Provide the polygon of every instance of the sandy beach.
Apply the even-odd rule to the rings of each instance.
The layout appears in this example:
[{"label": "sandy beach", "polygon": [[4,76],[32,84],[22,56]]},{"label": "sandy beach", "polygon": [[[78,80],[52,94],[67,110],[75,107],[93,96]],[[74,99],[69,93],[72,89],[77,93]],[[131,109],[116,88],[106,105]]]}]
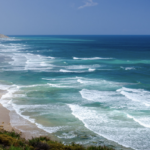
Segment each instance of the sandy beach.
[{"label": "sandy beach", "polygon": [[12,129],[12,125],[11,127],[10,122],[9,111],[0,104],[0,129],[4,129],[8,131],[11,131]]},{"label": "sandy beach", "polygon": [[[8,110],[5,108],[0,104],[0,129],[4,129],[8,131],[11,131],[12,130],[12,126],[10,125],[10,121],[9,110]],[[1,99],[2,95],[6,93],[6,91],[2,91],[1,89],[0,93],[0,97]]]}]

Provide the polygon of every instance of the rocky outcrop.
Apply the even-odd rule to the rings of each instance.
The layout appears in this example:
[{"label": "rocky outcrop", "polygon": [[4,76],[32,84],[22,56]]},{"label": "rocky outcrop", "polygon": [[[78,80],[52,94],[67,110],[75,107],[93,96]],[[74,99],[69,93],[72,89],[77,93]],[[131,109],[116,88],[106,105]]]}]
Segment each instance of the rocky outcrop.
[{"label": "rocky outcrop", "polygon": [[7,38],[9,37],[2,34],[0,34],[0,38]]}]

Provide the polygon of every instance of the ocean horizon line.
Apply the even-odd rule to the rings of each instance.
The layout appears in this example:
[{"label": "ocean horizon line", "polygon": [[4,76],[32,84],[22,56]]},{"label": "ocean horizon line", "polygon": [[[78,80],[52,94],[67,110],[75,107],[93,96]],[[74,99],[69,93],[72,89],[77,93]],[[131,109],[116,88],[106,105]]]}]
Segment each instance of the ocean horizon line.
[{"label": "ocean horizon line", "polygon": [[53,34],[16,34],[18,35],[12,34],[6,34],[4,35],[13,36],[150,36],[150,34],[136,34],[138,35],[134,34],[101,34],[103,35],[97,34],[86,34],[88,35],[84,34],[55,34],[57,35]]}]

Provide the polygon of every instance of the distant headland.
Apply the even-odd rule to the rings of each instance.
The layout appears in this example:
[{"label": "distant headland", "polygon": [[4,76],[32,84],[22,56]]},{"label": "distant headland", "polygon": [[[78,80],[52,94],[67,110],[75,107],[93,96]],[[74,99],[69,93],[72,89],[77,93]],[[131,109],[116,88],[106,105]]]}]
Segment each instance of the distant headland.
[{"label": "distant headland", "polygon": [[0,33],[0,38],[8,38],[8,36],[1,34]]}]

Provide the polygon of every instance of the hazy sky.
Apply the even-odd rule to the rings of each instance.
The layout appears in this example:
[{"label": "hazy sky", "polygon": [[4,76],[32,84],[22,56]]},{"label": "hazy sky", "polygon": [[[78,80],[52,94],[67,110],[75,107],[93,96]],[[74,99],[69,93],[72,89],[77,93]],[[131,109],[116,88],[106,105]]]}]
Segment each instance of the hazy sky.
[{"label": "hazy sky", "polygon": [[22,35],[49,34],[47,35],[61,34],[65,35],[70,34],[82,34],[80,35],[89,34],[94,34],[98,35],[113,34],[113,35],[120,34],[150,34],[150,0],[0,0],[0,33],[10,35],[17,35],[24,34]]}]

